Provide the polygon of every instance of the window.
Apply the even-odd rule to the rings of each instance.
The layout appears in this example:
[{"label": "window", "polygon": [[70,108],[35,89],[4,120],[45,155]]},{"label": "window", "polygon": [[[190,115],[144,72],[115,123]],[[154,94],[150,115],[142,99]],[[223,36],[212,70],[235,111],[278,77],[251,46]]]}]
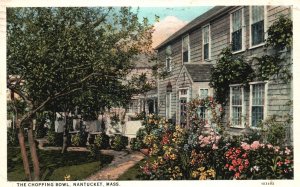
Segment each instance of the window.
[{"label": "window", "polygon": [[179,92],[179,102],[180,120],[180,124],[181,126],[185,126],[186,124],[187,109],[188,95],[188,89],[180,89]]},{"label": "window", "polygon": [[166,119],[171,119],[171,93],[167,93],[166,96]]},{"label": "window", "polygon": [[243,99],[244,101],[243,87],[239,85],[237,86],[231,86],[230,89],[230,108],[231,108],[230,112],[230,116],[232,124],[232,126],[237,127],[243,127],[243,119],[242,117],[244,116],[243,107]]},{"label": "window", "polygon": [[264,17],[264,6],[252,6],[251,9],[250,19],[251,27],[251,45],[254,46],[263,43],[265,39]]},{"label": "window", "polygon": [[265,105],[266,107],[265,101],[266,103],[265,94],[265,87],[266,89],[265,83],[250,83],[250,126],[255,127],[257,127],[262,120],[264,119],[265,115]]},{"label": "window", "polygon": [[202,99],[207,98],[208,94],[208,89],[200,89],[200,98]]},{"label": "window", "polygon": [[203,121],[205,121],[207,116],[206,113],[207,112],[206,107],[202,106],[200,106],[198,110],[198,114],[199,118]]},{"label": "window", "polygon": [[189,55],[190,51],[189,53],[190,48],[189,43],[189,35],[188,35],[184,37],[183,36],[182,43],[182,57],[183,63],[188,63],[189,61],[189,57],[190,53]]},{"label": "window", "polygon": [[171,59],[172,58],[168,57],[166,59],[166,71],[169,72],[171,71]]},{"label": "window", "polygon": [[208,25],[202,28],[203,38],[203,59],[206,60],[210,59],[210,25]]},{"label": "window", "polygon": [[231,13],[231,35],[232,51],[234,52],[238,51],[243,50],[243,31],[244,33],[243,28],[244,21],[243,18],[244,17],[243,15],[244,13],[242,7],[241,9],[234,11],[236,12]]}]

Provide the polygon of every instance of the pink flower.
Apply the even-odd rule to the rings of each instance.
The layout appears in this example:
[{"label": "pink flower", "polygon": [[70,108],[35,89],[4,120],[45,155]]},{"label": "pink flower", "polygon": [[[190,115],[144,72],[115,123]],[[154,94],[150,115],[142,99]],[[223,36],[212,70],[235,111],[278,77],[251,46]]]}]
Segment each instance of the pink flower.
[{"label": "pink flower", "polygon": [[276,163],[278,164],[276,165],[280,166],[284,163],[280,161]]},{"label": "pink flower", "polygon": [[251,149],[255,150],[259,148],[260,144],[259,141],[255,141],[251,144],[250,148],[251,146]]},{"label": "pink flower", "polygon": [[217,142],[219,141],[221,137],[219,136],[217,136],[215,137]]},{"label": "pink flower", "polygon": [[241,146],[245,151],[250,150],[250,145],[244,142],[242,142]]},{"label": "pink flower", "polygon": [[203,139],[203,135],[200,135],[199,138],[199,140],[202,140]]},{"label": "pink flower", "polygon": [[279,146],[275,146],[274,148],[275,152],[279,152],[280,147]]},{"label": "pink flower", "polygon": [[285,149],[285,153],[288,155],[290,155],[291,151],[291,150],[286,147]]},{"label": "pink flower", "polygon": [[286,165],[291,163],[291,161],[287,159],[285,159],[285,163]]},{"label": "pink flower", "polygon": [[236,172],[234,176],[237,180],[240,176],[240,173],[237,172],[237,174]]},{"label": "pink flower", "polygon": [[234,168],[231,164],[229,167],[229,171],[233,171],[234,169]]},{"label": "pink flower", "polygon": [[267,144],[267,147],[270,149],[274,147],[270,144]]},{"label": "pink flower", "polygon": [[218,149],[218,146],[215,144],[213,144],[212,149],[214,150]]}]

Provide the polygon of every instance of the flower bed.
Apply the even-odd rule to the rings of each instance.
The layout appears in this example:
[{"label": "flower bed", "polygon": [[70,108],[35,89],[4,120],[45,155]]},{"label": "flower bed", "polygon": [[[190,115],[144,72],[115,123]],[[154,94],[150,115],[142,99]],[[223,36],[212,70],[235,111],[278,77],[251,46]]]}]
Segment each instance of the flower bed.
[{"label": "flower bed", "polygon": [[[144,136],[143,142],[149,150],[150,159],[146,160],[143,166],[141,166],[142,176],[143,179],[160,180],[199,179],[199,180],[214,179],[293,179],[293,152],[292,148],[275,146],[268,143],[264,144],[258,141],[247,142],[247,137],[243,139],[238,139],[226,136],[222,136],[215,128],[208,128],[206,122],[201,122],[197,123],[194,120],[190,128],[183,128],[177,125],[170,124],[164,119],[157,116],[150,115],[145,119],[144,124],[147,133]],[[198,118],[194,115],[189,115],[193,118]],[[214,104],[211,105],[216,108]]]}]

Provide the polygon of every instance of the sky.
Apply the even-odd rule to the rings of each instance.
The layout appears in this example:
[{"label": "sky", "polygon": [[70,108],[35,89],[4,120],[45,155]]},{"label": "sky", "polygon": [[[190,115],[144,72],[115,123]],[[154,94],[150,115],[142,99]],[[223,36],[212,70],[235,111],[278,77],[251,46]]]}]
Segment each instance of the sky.
[{"label": "sky", "polygon": [[[143,18],[143,17],[147,17],[150,23],[155,25],[154,26],[153,41],[152,47],[156,47],[158,45],[166,39],[171,35],[188,23],[205,12],[212,8],[212,6],[201,6],[195,7],[197,6],[193,6],[191,7],[141,7],[140,6],[138,15],[140,20],[144,19]],[[159,22],[155,22],[155,15],[159,16]],[[137,8],[136,8],[132,11],[136,12]]]}]

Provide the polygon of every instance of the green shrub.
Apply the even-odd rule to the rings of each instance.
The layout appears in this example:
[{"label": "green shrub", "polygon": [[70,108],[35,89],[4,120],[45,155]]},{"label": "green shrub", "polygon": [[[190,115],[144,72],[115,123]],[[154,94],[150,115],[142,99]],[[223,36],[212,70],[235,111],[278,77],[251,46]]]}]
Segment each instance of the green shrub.
[{"label": "green shrub", "polygon": [[118,151],[125,149],[128,144],[128,137],[126,137],[118,134],[114,136],[113,136],[111,140],[111,148]]},{"label": "green shrub", "polygon": [[102,133],[98,135],[97,134],[94,140],[94,144],[100,149],[106,149],[110,147],[109,142],[109,136],[104,133]]},{"label": "green shrub", "polygon": [[7,144],[10,146],[14,146],[18,145],[18,134],[16,129],[9,128],[7,131]]},{"label": "green shrub", "polygon": [[85,145],[87,141],[87,133],[85,132],[80,132],[76,134],[71,136],[71,145],[74,146],[85,146]]},{"label": "green shrub", "polygon": [[58,146],[62,146],[63,142],[63,133],[57,133],[53,130],[49,130],[47,133],[47,139],[49,143],[49,145]]},{"label": "green shrub", "polygon": [[146,148],[146,146],[143,141],[144,137],[145,137],[146,133],[145,129],[141,128],[137,131],[136,136],[136,138],[132,138],[130,141],[130,148],[133,150],[139,150],[145,148]]},{"label": "green shrub", "polygon": [[87,147],[90,153],[90,157],[91,156],[95,158],[100,154],[100,151],[98,147],[94,144],[89,144],[91,145],[87,145],[89,146]]}]

